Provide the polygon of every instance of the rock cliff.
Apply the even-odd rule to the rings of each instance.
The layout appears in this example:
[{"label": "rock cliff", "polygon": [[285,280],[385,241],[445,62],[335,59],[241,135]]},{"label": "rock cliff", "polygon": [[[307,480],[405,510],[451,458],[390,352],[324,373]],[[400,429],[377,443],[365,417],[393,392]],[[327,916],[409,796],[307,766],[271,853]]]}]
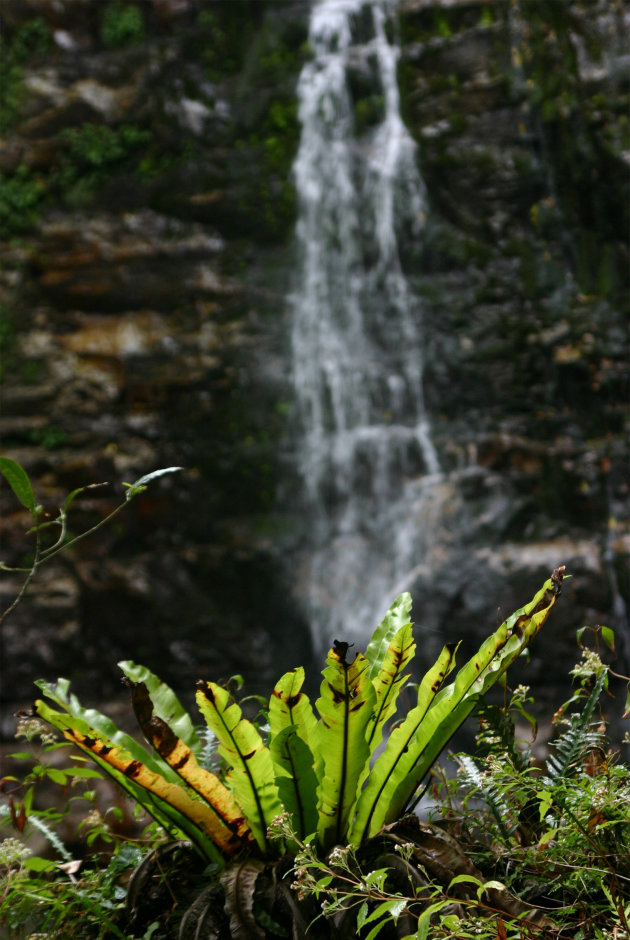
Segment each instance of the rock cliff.
[{"label": "rock cliff", "polygon": [[[0,196],[3,453],[24,463],[51,511],[72,487],[111,480],[76,506],[75,530],[103,518],[126,482],[160,466],[181,465],[187,470],[156,485],[114,525],[41,572],[27,600],[4,627],[4,714],[30,698],[33,677],[68,675],[80,693],[108,697],[117,689],[116,661],[124,656],[147,663],[184,691],[199,677],[245,673],[252,689],[266,689],[273,676],[310,656],[310,637],[300,602],[300,565],[307,549],[293,494],[298,484],[291,435],[287,294],[295,261],[295,197],[291,168],[299,137],[294,85],[305,57],[309,3],[290,0],[92,2],[88,0],[5,0],[2,6]],[[401,0],[389,18],[403,45],[399,73],[405,120],[415,139],[430,204],[423,245],[410,241],[402,262],[423,302],[426,400],[444,475],[432,547],[412,582],[417,618],[434,641],[484,631],[528,594],[560,562],[574,574],[552,636],[541,640],[532,677],[547,678],[550,657],[564,676],[575,627],[603,622],[617,628],[628,649],[630,523],[628,511],[628,94],[627,11],[615,0],[588,3]],[[25,517],[2,488],[2,556],[17,563],[29,553]],[[380,105],[373,89],[356,87],[356,125],[365,128]],[[10,598],[19,582],[6,575],[2,591]]]}]

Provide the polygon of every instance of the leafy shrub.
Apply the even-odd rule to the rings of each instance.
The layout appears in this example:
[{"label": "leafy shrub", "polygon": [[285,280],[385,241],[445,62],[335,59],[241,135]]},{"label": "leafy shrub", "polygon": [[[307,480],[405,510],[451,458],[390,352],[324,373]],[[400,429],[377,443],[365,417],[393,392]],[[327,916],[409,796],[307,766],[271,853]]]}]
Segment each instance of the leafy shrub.
[{"label": "leafy shrub", "polygon": [[[528,687],[518,686],[504,707],[481,705],[477,755],[458,754],[459,772],[456,779],[442,778],[435,790],[439,813],[450,820],[449,829],[485,875],[501,881],[512,893],[547,910],[549,936],[570,936],[576,940],[602,940],[607,937],[627,937],[630,924],[630,863],[627,847],[630,842],[630,770],[607,740],[601,697],[607,693],[610,670],[596,651],[583,648],[581,661],[570,671],[579,684],[573,697],[556,711],[552,724],[560,731],[551,742],[548,757],[541,768],[533,755],[536,726],[526,707],[531,700]],[[532,723],[532,740],[517,739],[516,718]],[[614,645],[613,632],[601,627],[597,632]]]}]

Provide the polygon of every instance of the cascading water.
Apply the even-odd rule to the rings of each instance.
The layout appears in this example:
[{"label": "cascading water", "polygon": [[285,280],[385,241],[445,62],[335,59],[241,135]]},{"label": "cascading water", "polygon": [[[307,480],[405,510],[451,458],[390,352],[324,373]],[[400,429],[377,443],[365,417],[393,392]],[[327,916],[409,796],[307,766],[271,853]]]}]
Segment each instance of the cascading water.
[{"label": "cascading water", "polygon": [[416,148],[401,119],[396,74],[398,49],[387,37],[385,0],[320,0],[312,8],[309,35],[313,56],[303,69],[298,87],[301,140],[294,167],[299,206],[297,233],[300,253],[299,277],[293,300],[292,350],[295,391],[300,424],[299,454],[310,543],[305,586],[315,645],[324,648],[335,636],[358,637],[372,627],[398,588],[422,558],[431,499],[427,481],[439,474],[439,464],[429,433],[422,388],[421,310],[402,270],[398,247],[401,236],[417,243],[422,235],[425,213],[425,190],[414,159]]}]

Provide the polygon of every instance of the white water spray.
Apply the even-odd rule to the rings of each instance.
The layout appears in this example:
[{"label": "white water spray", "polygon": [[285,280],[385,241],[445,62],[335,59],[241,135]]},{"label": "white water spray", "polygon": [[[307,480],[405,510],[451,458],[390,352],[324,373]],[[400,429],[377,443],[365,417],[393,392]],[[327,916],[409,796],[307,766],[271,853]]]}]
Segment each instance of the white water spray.
[{"label": "white water spray", "polygon": [[[323,648],[335,637],[363,637],[383,613],[393,588],[420,564],[431,502],[425,482],[439,473],[439,464],[429,433],[422,388],[421,308],[403,273],[399,253],[400,236],[417,243],[421,240],[425,215],[425,192],[415,159],[416,146],[401,120],[396,74],[398,49],[387,37],[385,0],[318,0],[312,11],[308,38],[314,55],[301,72],[298,88],[301,141],[294,168],[299,204],[298,238],[301,263],[293,303],[292,343],[295,391],[301,432],[299,451],[311,543],[305,586],[315,643]],[[367,126],[357,134],[358,122]]]}]

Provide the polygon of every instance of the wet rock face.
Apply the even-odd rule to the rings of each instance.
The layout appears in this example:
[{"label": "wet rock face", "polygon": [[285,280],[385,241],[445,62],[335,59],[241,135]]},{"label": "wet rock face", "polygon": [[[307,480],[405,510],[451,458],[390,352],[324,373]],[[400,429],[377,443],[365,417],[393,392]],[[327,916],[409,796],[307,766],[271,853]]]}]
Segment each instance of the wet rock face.
[{"label": "wet rock face", "polygon": [[[197,678],[245,674],[252,692],[311,654],[299,596],[305,523],[292,512],[297,481],[291,444],[287,293],[292,285],[295,197],[290,170],[299,135],[294,90],[303,57],[308,5],[300,2],[168,0],[110,3],[6,0],[2,7],[5,93],[0,111],[0,229],[4,453],[22,462],[37,483],[38,497],[52,513],[71,488],[109,480],[114,486],[87,492],[74,509],[74,530],[99,521],[114,506],[122,484],[160,466],[182,465],[187,471],[157,483],[115,523],[41,571],[26,601],[4,626],[4,709],[29,701],[33,677],[67,675],[91,700],[118,694],[117,659],[141,660],[186,692]],[[396,11],[403,46],[399,72],[405,119],[416,140],[430,205],[424,240],[403,243],[405,267],[422,299],[426,342],[425,393],[445,477],[427,563],[412,583],[417,621],[433,643],[482,632],[523,602],[559,562],[575,575],[533,662],[542,680],[549,662],[573,661],[573,629],[591,621],[624,629],[624,606],[629,604],[627,277],[628,152],[623,7],[610,0],[595,5],[444,3],[404,0]],[[26,519],[5,487],[1,488],[3,558],[20,564],[30,549]],[[370,90],[357,87],[357,121],[369,120]],[[2,586],[7,599],[19,588],[19,578],[6,576]]]},{"label": "wet rock face", "polygon": [[[30,699],[33,677],[69,675],[81,694],[102,698],[119,692],[116,662],[123,656],[145,661],[191,695],[196,677],[246,674],[252,690],[266,688],[277,671],[309,657],[308,633],[282,587],[281,568],[269,538],[278,442],[285,424],[286,377],[276,362],[283,347],[283,297],[293,216],[289,171],[296,136],[293,95],[305,25],[287,3],[282,14],[256,3],[206,5],[187,1],[130,4],[4,3],[2,7],[12,91],[3,114],[0,167],[6,187],[0,210],[3,263],[0,285],[3,321],[3,451],[23,463],[36,483],[38,497],[53,514],[71,488],[108,480],[112,484],[75,501],[69,524],[74,533],[101,520],[124,494],[121,484],[157,467],[176,465],[187,468],[178,478],[166,478],[115,524],[41,572],[26,602],[5,625],[3,661],[12,663],[2,687],[7,706]],[[28,522],[3,487],[4,550],[18,563],[29,552]],[[19,587],[19,577],[7,576],[2,591],[8,600]]]},{"label": "wet rock face", "polygon": [[629,75],[622,51],[628,34],[628,16],[615,4],[476,4],[441,5],[410,1],[399,5],[403,48],[401,72],[409,123],[420,145],[420,160],[432,207],[424,249],[407,261],[425,298],[426,371],[425,390],[444,467],[463,469],[463,477],[448,503],[457,536],[442,533],[431,577],[415,587],[419,599],[438,585],[427,614],[439,635],[449,620],[460,635],[478,614],[488,622],[492,595],[504,612],[518,604],[524,587],[542,576],[554,557],[576,576],[568,584],[555,627],[538,641],[540,677],[550,663],[573,662],[572,631],[582,623],[614,623],[628,654],[628,480],[628,246],[629,168],[625,143]]}]

